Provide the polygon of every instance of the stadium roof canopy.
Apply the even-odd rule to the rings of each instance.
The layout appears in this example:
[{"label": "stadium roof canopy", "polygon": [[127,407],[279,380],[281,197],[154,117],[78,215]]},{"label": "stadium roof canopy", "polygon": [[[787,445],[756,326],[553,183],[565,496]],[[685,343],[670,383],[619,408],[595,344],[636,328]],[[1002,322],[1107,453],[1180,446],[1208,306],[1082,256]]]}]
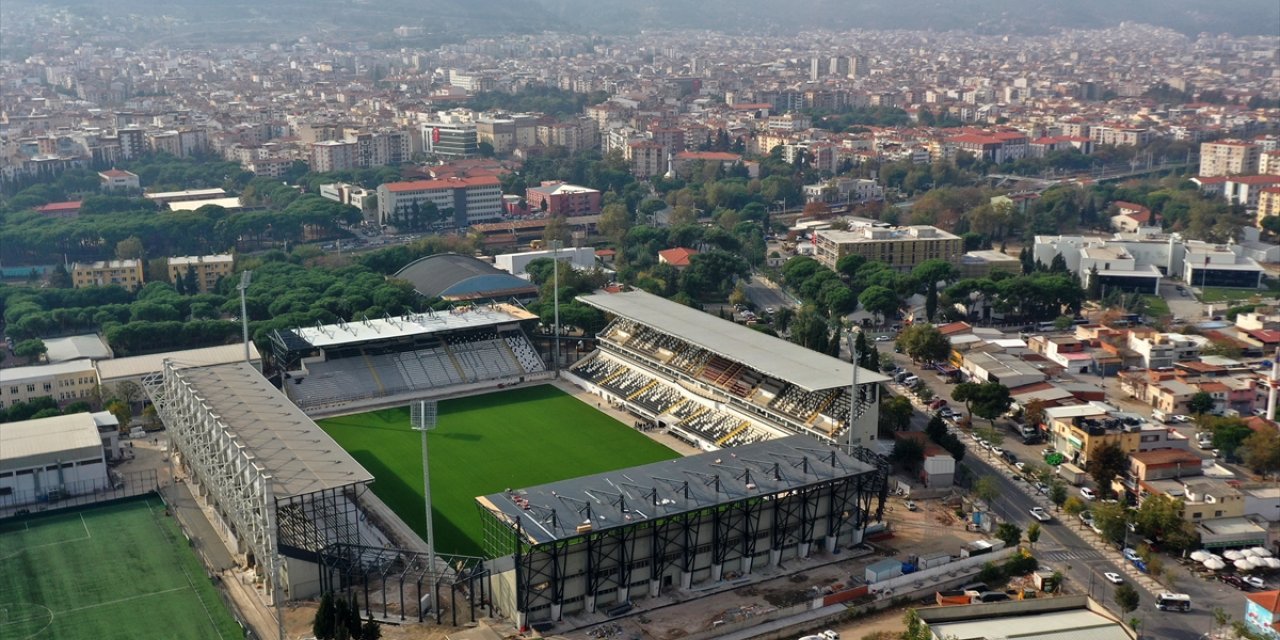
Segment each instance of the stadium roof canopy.
[{"label": "stadium roof canopy", "polygon": [[373,476],[252,366],[245,363],[178,369],[173,374],[199,397],[217,419],[219,426],[231,435],[254,459],[271,479],[274,496],[280,498],[299,496],[323,490],[372,482]]},{"label": "stadium roof canopy", "polygon": [[476,497],[481,506],[506,518],[512,524],[519,518],[524,535],[536,545],[582,535],[578,528],[590,520],[592,531],[597,532],[760,496],[766,496],[865,473],[876,473],[876,468],[805,435],[796,435],[747,445],[541,485],[535,487]]},{"label": "stadium roof canopy", "polygon": [[514,305],[502,304],[481,304],[450,310],[444,310],[404,316],[372,319],[292,329],[292,333],[313,347],[322,348],[407,337],[426,335],[433,333],[478,328],[533,319],[538,317]]},{"label": "stadium roof canopy", "polygon": [[537,294],[537,287],[530,282],[499,269],[483,261],[469,256],[449,253],[425,257],[408,264],[393,276],[408,281],[420,295],[454,301],[491,300],[533,296]]},{"label": "stadium roof canopy", "polygon": [[[846,386],[852,383],[854,365],[795,344],[639,290],[621,293],[579,296],[577,300],[610,314],[628,319],[677,337],[725,358],[737,361],[760,372],[810,391]],[[886,382],[887,376],[858,367],[858,384]]]}]

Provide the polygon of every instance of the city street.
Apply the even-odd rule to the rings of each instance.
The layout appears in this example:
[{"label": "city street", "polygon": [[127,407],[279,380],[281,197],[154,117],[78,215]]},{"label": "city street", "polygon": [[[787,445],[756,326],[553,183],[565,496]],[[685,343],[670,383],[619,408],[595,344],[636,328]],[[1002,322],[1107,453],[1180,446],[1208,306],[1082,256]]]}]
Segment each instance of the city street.
[{"label": "city street", "polygon": [[[1031,522],[1030,508],[1041,506],[1054,515],[1053,521],[1043,524],[1041,537],[1033,551],[1043,565],[1064,572],[1070,590],[1088,593],[1109,607],[1114,607],[1113,586],[1102,575],[1114,571],[1140,590],[1142,604],[1129,617],[1137,617],[1146,637],[1179,640],[1195,640],[1211,630],[1213,609],[1219,606],[1237,619],[1243,614],[1244,594],[1223,583],[1206,581],[1186,571],[1172,558],[1165,558],[1165,564],[1175,575],[1173,588],[1163,587],[1124,560],[1119,551],[1108,547],[1092,530],[1060,513],[1056,513],[1048,497],[1037,493],[1034,486],[1020,479],[1012,466],[977,445],[972,437],[961,434],[967,449],[963,464],[977,477],[989,476],[995,479],[999,495],[989,507],[1002,520],[1018,524],[1024,531]],[[1192,611],[1186,614],[1160,611],[1154,605],[1156,594],[1162,591],[1188,593],[1192,598]],[[950,388],[934,373],[913,365],[908,357],[895,353],[895,363],[917,375],[933,388],[938,397],[950,398]],[[1020,461],[1038,461],[1044,445],[1023,445],[1018,438],[1009,436],[1001,446],[1015,453]],[[911,428],[922,431],[930,416],[918,404]],[[882,351],[892,353],[892,342],[878,343]],[[902,389],[891,384],[890,393],[901,394]]]},{"label": "city street", "polygon": [[775,284],[759,275],[753,275],[749,280],[745,281],[745,289],[747,295],[758,312],[763,312],[769,309],[779,309],[785,307],[795,307],[800,305],[797,301]]}]

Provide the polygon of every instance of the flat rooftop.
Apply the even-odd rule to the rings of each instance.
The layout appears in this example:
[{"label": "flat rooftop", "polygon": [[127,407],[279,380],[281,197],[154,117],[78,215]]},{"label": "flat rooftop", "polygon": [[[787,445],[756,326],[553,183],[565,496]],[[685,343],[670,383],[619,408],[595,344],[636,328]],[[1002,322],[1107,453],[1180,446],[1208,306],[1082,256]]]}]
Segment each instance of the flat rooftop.
[{"label": "flat rooftop", "polygon": [[[579,296],[577,300],[608,313],[649,326],[729,359],[737,361],[760,372],[811,391],[847,386],[852,383],[854,365],[746,327],[642,291]],[[858,366],[858,384],[883,383],[890,378]]]},{"label": "flat rooftop", "polygon": [[89,412],[0,424],[0,466],[9,466],[3,463],[20,464],[22,460],[82,449],[101,451],[102,443],[95,420]]},{"label": "flat rooftop", "polygon": [[251,365],[242,363],[180,369],[174,372],[180,383],[187,385],[218,420],[222,429],[229,433],[260,464],[272,480],[272,489],[276,498],[292,497],[328,489],[372,482],[373,476]]},{"label": "flat rooftop", "polygon": [[930,624],[930,630],[938,637],[968,640],[1076,640],[1082,638],[1093,640],[1132,640],[1120,623],[1085,609],[1077,610],[1006,616],[995,616],[983,619]]},{"label": "flat rooftop", "polygon": [[539,544],[580,536],[579,527],[589,522],[593,532],[629,525],[758,496],[766,496],[849,476],[876,472],[872,466],[805,435],[795,435],[737,447],[521,489],[476,497],[481,507],[498,514],[511,525],[518,521],[528,541]]},{"label": "flat rooftop", "polygon": [[[142,355],[99,361],[97,365],[100,381],[105,384],[115,381],[131,379],[163,371],[165,360],[171,360],[177,366],[182,368],[226,364],[244,361],[244,343],[235,343],[226,345]],[[250,360],[256,362],[261,358],[255,343],[251,341],[249,345]]]},{"label": "flat rooftop", "polygon": [[397,338],[428,335],[434,333],[478,328],[533,319],[538,317],[516,306],[505,304],[481,304],[455,309],[394,317],[363,320],[311,327],[294,328],[292,332],[314,347],[322,348]]}]

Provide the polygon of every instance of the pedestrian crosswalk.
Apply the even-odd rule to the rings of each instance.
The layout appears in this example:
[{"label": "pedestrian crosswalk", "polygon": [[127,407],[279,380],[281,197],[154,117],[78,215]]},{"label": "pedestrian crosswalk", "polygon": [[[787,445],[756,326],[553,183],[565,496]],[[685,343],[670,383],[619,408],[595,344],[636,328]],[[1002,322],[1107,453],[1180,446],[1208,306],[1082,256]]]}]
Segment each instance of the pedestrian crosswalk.
[{"label": "pedestrian crosswalk", "polygon": [[1082,548],[1074,549],[1060,549],[1035,552],[1036,557],[1042,561],[1054,561],[1059,562],[1073,560],[1089,560],[1102,558],[1103,554],[1096,549]]}]

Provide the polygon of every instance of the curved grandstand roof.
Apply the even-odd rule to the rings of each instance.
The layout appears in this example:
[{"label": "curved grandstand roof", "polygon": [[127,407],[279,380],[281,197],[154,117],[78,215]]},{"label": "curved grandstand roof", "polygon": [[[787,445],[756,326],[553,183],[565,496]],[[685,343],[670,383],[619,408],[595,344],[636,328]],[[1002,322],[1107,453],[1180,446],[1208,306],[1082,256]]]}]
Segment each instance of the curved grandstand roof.
[{"label": "curved grandstand roof", "polygon": [[[623,293],[578,296],[577,300],[615,316],[619,316],[654,328],[728,359],[737,361],[762,373],[796,385],[808,391],[851,385],[854,368],[851,364],[792,343],[645,292],[637,290]],[[889,380],[886,376],[858,367],[858,384],[880,383]]]},{"label": "curved grandstand roof", "polygon": [[408,281],[419,294],[432,298],[439,297],[448,300],[479,300],[529,296],[537,294],[537,287],[531,283],[475,258],[455,253],[445,253],[422,258],[403,267],[394,277]]}]

